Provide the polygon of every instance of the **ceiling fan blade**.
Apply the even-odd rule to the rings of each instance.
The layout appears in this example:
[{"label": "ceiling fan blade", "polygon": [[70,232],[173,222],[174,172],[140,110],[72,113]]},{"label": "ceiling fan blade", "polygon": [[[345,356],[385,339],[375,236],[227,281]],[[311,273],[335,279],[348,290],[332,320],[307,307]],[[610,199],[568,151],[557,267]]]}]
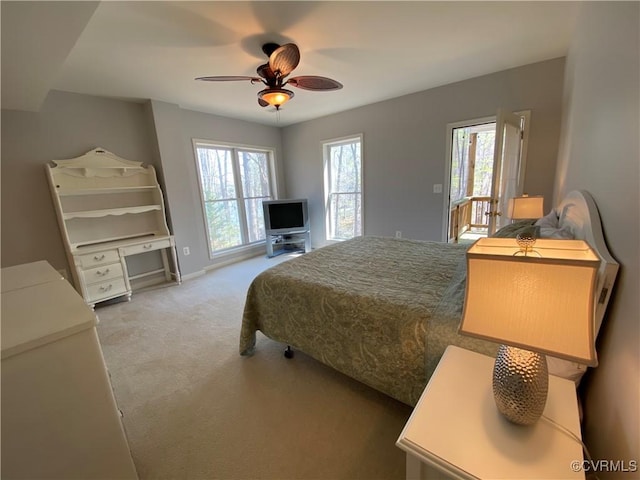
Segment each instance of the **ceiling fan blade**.
[{"label": "ceiling fan blade", "polygon": [[307,90],[318,91],[325,91],[338,90],[343,88],[342,84],[330,78],[319,76],[299,76],[288,79],[288,85]]},{"label": "ceiling fan blade", "polygon": [[247,80],[253,82],[251,83],[257,82],[261,82],[261,79],[257,77],[243,76],[206,76],[204,77],[197,77],[196,80],[209,81],[245,81]]},{"label": "ceiling fan blade", "polygon": [[266,80],[268,82],[269,82],[275,79],[275,75],[273,71],[271,69],[268,63],[259,66],[256,70],[259,76]]},{"label": "ceiling fan blade", "polygon": [[265,107],[269,106],[269,103],[264,100],[260,98],[258,98],[258,102],[261,107]]},{"label": "ceiling fan blade", "polygon": [[295,69],[299,63],[300,59],[300,53],[298,48],[293,42],[279,47],[269,56],[269,65],[272,71],[275,73],[279,72],[281,77],[285,77]]},{"label": "ceiling fan blade", "polygon": [[268,57],[270,57],[273,52],[279,48],[280,48],[280,45],[276,43],[272,42],[268,42],[262,45],[262,50],[264,54]]}]

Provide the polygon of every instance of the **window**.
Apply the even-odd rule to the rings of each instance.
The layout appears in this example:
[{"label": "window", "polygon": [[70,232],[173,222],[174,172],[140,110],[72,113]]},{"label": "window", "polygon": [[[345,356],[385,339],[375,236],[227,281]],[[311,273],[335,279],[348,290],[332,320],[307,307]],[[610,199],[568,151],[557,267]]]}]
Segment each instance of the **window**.
[{"label": "window", "polygon": [[458,202],[466,197],[479,196],[486,197],[491,196],[491,185],[493,169],[496,122],[452,128],[452,147],[450,183],[450,202]]},{"label": "window", "polygon": [[273,151],[211,144],[194,141],[209,250],[211,257],[222,251],[257,242],[265,239],[264,223],[262,201],[272,199],[272,167]]},{"label": "window", "polygon": [[363,229],[362,202],[362,154],[361,150],[362,136],[331,141],[323,143],[324,162],[326,236],[328,240],[343,240],[362,235]]}]

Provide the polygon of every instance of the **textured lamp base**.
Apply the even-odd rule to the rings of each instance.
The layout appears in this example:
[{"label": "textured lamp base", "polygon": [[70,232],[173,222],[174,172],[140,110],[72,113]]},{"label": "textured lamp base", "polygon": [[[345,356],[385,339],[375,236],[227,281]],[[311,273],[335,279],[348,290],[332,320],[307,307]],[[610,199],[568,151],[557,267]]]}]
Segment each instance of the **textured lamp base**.
[{"label": "textured lamp base", "polygon": [[537,422],[545,407],[548,389],[548,373],[546,357],[541,354],[509,346],[501,345],[497,354],[494,367],[493,384],[494,399],[499,410],[507,419],[514,423],[522,425],[531,425]]}]

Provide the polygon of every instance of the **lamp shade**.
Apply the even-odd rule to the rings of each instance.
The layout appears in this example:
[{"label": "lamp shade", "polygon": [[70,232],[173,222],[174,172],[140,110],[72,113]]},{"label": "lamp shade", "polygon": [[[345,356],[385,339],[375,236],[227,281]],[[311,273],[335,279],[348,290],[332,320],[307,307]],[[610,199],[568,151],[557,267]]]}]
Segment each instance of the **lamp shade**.
[{"label": "lamp shade", "polygon": [[467,251],[467,281],[463,316],[460,326],[460,333],[558,357],[593,366],[597,365],[594,336],[594,293],[599,259],[586,242],[575,240],[559,240],[541,239],[536,242],[533,252],[526,256],[518,256],[519,248],[514,239],[492,238],[481,238]]},{"label": "lamp shade", "polygon": [[544,200],[543,196],[534,196],[522,195],[524,196],[510,198],[508,204],[508,217],[512,219],[528,219],[541,218],[543,215],[543,206]]},{"label": "lamp shade", "polygon": [[258,97],[262,100],[266,102],[270,105],[278,108],[288,101],[294,97],[294,92],[286,89],[278,88],[269,88],[259,92]]}]

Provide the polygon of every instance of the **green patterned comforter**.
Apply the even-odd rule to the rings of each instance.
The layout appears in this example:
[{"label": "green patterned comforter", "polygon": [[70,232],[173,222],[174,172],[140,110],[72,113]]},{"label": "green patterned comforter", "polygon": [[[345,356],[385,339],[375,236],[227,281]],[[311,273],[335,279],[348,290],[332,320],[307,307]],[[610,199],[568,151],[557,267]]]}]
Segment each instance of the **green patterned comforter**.
[{"label": "green patterned comforter", "polygon": [[249,356],[254,352],[257,329],[273,340],[288,344],[329,366],[409,405],[414,406],[446,347],[452,344],[493,355],[497,347],[490,343],[458,335],[457,330],[462,311],[465,281],[465,253],[468,246],[377,237],[359,237],[351,240],[324,247],[266,270],[254,279],[247,294],[240,338],[240,354]]}]

